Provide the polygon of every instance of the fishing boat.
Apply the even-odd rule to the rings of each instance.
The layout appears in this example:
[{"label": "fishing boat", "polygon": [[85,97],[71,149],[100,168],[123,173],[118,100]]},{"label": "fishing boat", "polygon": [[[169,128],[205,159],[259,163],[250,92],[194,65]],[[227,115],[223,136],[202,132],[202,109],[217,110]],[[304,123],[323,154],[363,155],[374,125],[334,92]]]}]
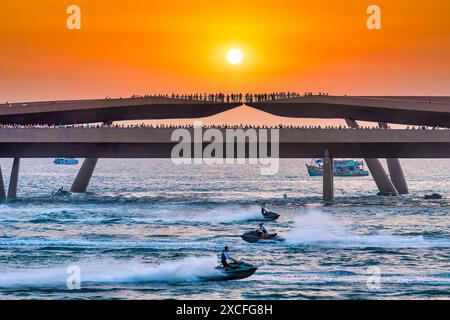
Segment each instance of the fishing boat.
[{"label": "fishing boat", "polygon": [[[346,160],[333,160],[333,168],[334,176],[347,177],[355,177],[368,176],[369,172],[364,169],[364,161]],[[308,172],[310,176],[323,176],[323,159],[312,159],[311,163],[306,165]]]},{"label": "fishing boat", "polygon": [[53,160],[53,163],[57,165],[76,165],[80,162],[76,159],[70,158],[57,158]]}]

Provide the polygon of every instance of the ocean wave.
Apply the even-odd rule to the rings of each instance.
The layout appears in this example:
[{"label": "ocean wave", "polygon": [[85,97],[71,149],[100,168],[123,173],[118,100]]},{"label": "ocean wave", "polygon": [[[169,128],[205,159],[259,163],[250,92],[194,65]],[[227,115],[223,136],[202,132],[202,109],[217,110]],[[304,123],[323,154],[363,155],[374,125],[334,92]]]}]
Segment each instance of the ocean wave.
[{"label": "ocean wave", "polygon": [[351,225],[330,215],[316,209],[312,209],[307,213],[302,215],[297,218],[292,229],[284,236],[287,244],[297,244],[313,246],[334,247],[361,247],[404,248],[437,247],[450,247],[450,241],[441,239],[437,240],[429,240],[424,238],[423,235],[409,236],[382,234],[359,234],[352,230]]},{"label": "ocean wave", "polygon": [[195,249],[204,250],[210,248],[215,248],[216,244],[213,242],[180,241],[176,236],[166,241],[162,239],[149,241],[115,240],[111,239],[95,239],[91,240],[75,239],[64,240],[54,239],[28,238],[16,238],[0,237],[0,249],[7,249],[16,248],[33,249],[50,250],[54,249],[63,250],[79,250],[102,249],[119,250],[123,249],[138,250],[190,250]]},{"label": "ocean wave", "polygon": [[[194,282],[201,281],[201,277],[212,277],[218,275],[219,271],[215,270],[217,263],[217,258],[213,256],[204,256],[202,257],[190,257],[179,260],[167,262],[163,262],[159,264],[146,264],[141,262],[131,261],[104,261],[96,263],[72,263],[71,266],[79,267],[81,287],[84,285],[110,283],[135,283],[158,282]],[[60,265],[60,266],[36,269],[29,269],[17,271],[5,271],[0,274],[0,287],[32,287],[59,286],[65,286],[68,280],[68,269],[69,265]]]},{"label": "ocean wave", "polygon": [[[284,202],[279,198],[255,197],[254,195],[250,196],[244,192],[240,193],[225,194],[223,195],[215,193],[189,193],[187,192],[161,195],[162,194],[135,193],[88,193],[82,194],[75,194],[65,197],[58,197],[47,195],[32,196],[11,200],[7,203],[0,205],[0,210],[5,210],[19,208],[23,206],[36,205],[59,205],[70,204],[74,205],[87,204],[97,205],[102,204],[168,204],[181,205],[185,204],[190,205],[207,205],[227,204],[231,202],[242,205],[253,205],[261,203],[263,201],[277,203]],[[316,199],[320,202],[320,197]],[[296,199],[289,199],[292,201]]]},{"label": "ocean wave", "polygon": [[[133,215],[119,212],[112,214],[103,214],[99,216],[91,216],[99,214],[89,209],[82,213],[78,214],[70,214],[63,211],[59,213],[52,212],[47,214],[40,214],[27,217],[0,217],[0,223],[28,223],[43,224],[47,223],[54,224],[99,224],[103,225],[112,224],[160,224],[187,223],[214,224],[253,221],[261,220],[260,207],[256,206],[215,206],[215,209],[201,209],[196,210],[193,206],[177,208],[174,211],[160,210],[152,212],[140,213]],[[144,211],[140,207],[138,211]]]}]

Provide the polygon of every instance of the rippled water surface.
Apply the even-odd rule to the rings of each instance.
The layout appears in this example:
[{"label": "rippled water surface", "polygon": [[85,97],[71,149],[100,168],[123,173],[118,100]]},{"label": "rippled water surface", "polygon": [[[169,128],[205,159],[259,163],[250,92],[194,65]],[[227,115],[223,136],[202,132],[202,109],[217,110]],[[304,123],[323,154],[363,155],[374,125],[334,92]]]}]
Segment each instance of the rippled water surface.
[{"label": "rippled water surface", "polygon": [[[50,159],[23,159],[21,166],[18,200],[0,203],[0,299],[32,298],[67,299],[75,298],[104,299],[157,299],[176,298],[199,299],[319,299],[450,298],[450,203],[448,199],[425,201],[423,195],[430,192],[448,193],[450,160],[406,160],[402,162],[411,192],[409,196],[391,197],[375,196],[377,190],[371,178],[335,178],[336,204],[326,205],[321,202],[321,178],[308,178],[304,159],[282,160],[279,174],[269,177],[261,176],[259,167],[248,165],[211,166],[175,166],[168,160],[99,160],[88,194],[54,198],[50,193],[62,185],[68,190],[80,166],[54,166]],[[223,282],[203,282],[198,278],[212,273],[217,261],[217,254],[225,244],[230,246],[233,255],[260,267],[254,275],[246,280]],[[239,235],[255,228],[261,218],[259,204],[264,201],[282,215],[277,222],[266,222],[266,228],[281,235],[286,241],[252,244],[244,242]],[[80,266],[81,290],[68,290],[66,285],[68,265]],[[11,162],[5,159],[0,162],[6,184]],[[380,271],[379,287],[375,276]]]}]

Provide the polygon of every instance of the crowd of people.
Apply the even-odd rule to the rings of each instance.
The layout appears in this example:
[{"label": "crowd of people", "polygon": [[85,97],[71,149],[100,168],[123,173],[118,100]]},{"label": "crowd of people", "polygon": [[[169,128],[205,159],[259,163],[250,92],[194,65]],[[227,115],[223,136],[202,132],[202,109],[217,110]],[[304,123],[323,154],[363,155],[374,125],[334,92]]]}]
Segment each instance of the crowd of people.
[{"label": "crowd of people", "polygon": [[[160,94],[138,95],[132,95],[131,98],[168,98],[186,100],[205,101],[210,102],[233,103],[240,102],[238,103],[251,102],[258,102],[274,100],[278,100],[294,98],[305,96],[314,96],[313,92],[305,92],[303,93],[291,92],[286,92],[260,93],[245,93],[247,94],[237,93],[226,94],[222,93],[210,94],[205,93],[203,94]],[[328,96],[328,93],[320,92],[316,95],[323,96]],[[110,97],[106,97],[106,99],[111,99]]]},{"label": "crowd of people", "polygon": [[[185,125],[163,124],[152,124],[144,123],[136,124],[114,123],[100,123],[96,124],[84,124],[62,125],[32,124],[27,125],[19,124],[0,124],[0,128],[82,128],[86,129],[93,128],[124,128],[128,129],[135,128],[160,129],[191,129],[197,126],[194,124]],[[219,125],[200,125],[204,129],[208,129],[212,128],[221,129],[310,129],[341,130],[384,130],[391,129],[391,127],[369,126],[360,126],[357,128],[352,128],[345,125],[286,125],[282,124],[274,125],[236,125],[223,124]],[[421,126],[408,126],[403,129],[406,130],[443,130],[441,129],[449,130],[450,128],[431,127]]]},{"label": "crowd of people", "polygon": [[[233,93],[229,94],[221,93],[209,93],[181,94],[177,93],[167,94],[134,94],[124,99],[137,99],[154,98],[167,99],[188,100],[209,102],[228,103],[236,103],[259,102],[279,100],[311,96],[329,96],[329,92],[321,92],[314,93],[311,91],[306,91],[302,93],[286,91],[288,92],[257,93]],[[11,103],[7,101],[4,104],[11,107],[16,106],[26,106],[40,104],[51,104],[69,102],[67,101],[51,101],[43,102],[21,103]],[[111,96],[106,96],[104,100],[123,99],[123,97],[112,98]],[[429,104],[435,101],[429,100]]]},{"label": "crowd of people", "polygon": [[[286,99],[316,95],[321,96],[328,96],[329,94],[325,92],[319,92],[315,94],[311,92],[300,93],[287,91],[289,92],[257,93],[234,93],[230,94],[218,93],[214,94],[210,93],[198,94],[160,94],[132,95],[130,99],[156,98],[203,101],[210,102],[233,103],[258,102]],[[66,125],[30,124],[29,125],[15,124],[0,124],[0,128],[109,128],[175,128],[191,128],[195,126],[191,125],[181,125],[147,124],[143,123],[139,124],[125,124],[121,123],[109,124],[88,124]],[[353,128],[343,125],[336,126],[306,125],[301,126],[297,125],[281,125],[204,125],[203,128],[217,128],[221,129],[232,128],[243,128],[241,129],[253,128],[258,129],[262,128],[297,129],[366,129],[375,130],[390,129],[390,127],[368,126],[360,126],[357,128]],[[403,129],[410,130],[429,130],[448,129],[448,128],[417,126],[408,126]],[[108,96],[105,100],[111,100],[112,98]],[[6,104],[13,105],[6,102]],[[20,104],[25,106],[26,104]]]},{"label": "crowd of people", "polygon": [[[138,94],[134,94],[127,98],[135,99],[154,98],[169,99],[188,100],[209,102],[230,103],[235,103],[258,102],[287,99],[315,95],[315,93],[307,91],[303,93],[289,92],[256,93],[248,93],[244,94],[240,93],[230,93],[232,94],[216,93],[190,94],[180,94],[176,93],[168,94],[146,94],[142,95]],[[42,102],[32,103],[10,103],[6,100],[5,105],[12,107],[17,105],[20,106],[25,106],[38,104],[42,104]],[[106,96],[104,100],[123,99],[123,97],[113,98],[110,96]],[[328,96],[328,93],[322,92],[318,92],[316,95],[321,96]],[[60,103],[65,101],[53,101],[49,103]]]}]

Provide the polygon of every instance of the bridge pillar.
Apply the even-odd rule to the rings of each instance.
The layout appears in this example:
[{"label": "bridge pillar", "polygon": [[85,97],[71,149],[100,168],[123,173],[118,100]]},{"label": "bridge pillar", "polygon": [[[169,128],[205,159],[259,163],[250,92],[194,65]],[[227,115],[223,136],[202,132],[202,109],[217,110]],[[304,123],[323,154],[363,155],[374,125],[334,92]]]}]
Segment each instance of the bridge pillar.
[{"label": "bridge pillar", "polygon": [[333,160],[330,156],[329,154],[329,150],[325,150],[324,152],[323,171],[323,200],[326,201],[332,201],[334,198],[334,181],[333,164]]},{"label": "bridge pillar", "polygon": [[381,163],[378,159],[370,158],[366,158],[365,161],[374,180],[379,190],[382,195],[398,195],[397,191],[391,180],[387,174]]},{"label": "bridge pillar", "polygon": [[10,180],[8,188],[7,198],[10,199],[15,199],[17,195],[18,178],[19,174],[20,164],[20,158],[14,158],[13,163],[13,167],[12,165]]},{"label": "bridge pillar", "polygon": [[[97,163],[99,158],[86,158],[83,163],[71,187],[70,191],[74,193],[85,193],[91,179]],[[104,124],[108,125],[112,125],[114,121],[105,121]]]},{"label": "bridge pillar", "polygon": [[403,171],[400,161],[396,158],[388,158],[386,159],[391,180],[399,194],[409,194],[409,189]]},{"label": "bridge pillar", "polygon": [[[364,159],[371,174],[378,188],[380,193],[386,195],[398,195],[397,190],[378,159],[370,158],[366,158]],[[346,119],[347,125],[352,128],[357,128],[359,127],[356,121],[350,119]]]},{"label": "bridge pillar", "polygon": [[98,160],[98,158],[86,158],[83,163],[71,187],[70,191],[74,193],[82,193],[86,192],[88,186]]},{"label": "bridge pillar", "polygon": [[[401,164],[398,158],[388,158],[386,159],[390,178],[399,194],[409,194],[409,190],[407,182],[405,178]],[[387,123],[379,123],[380,128],[387,128]]]},{"label": "bridge pillar", "polygon": [[5,187],[2,173],[1,166],[0,167],[0,201],[4,201],[6,198]]}]

